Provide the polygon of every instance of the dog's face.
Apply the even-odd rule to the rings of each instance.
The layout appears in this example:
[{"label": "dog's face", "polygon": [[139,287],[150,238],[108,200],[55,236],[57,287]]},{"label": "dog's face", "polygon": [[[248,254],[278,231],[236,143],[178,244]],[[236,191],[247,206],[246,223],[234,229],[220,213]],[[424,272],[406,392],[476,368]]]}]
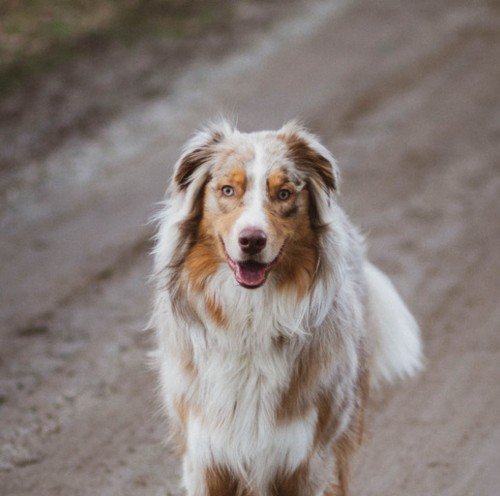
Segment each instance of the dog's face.
[{"label": "dog's face", "polygon": [[[294,236],[297,230],[307,231],[308,192],[304,189],[305,183],[298,174],[293,163],[287,155],[287,146],[273,136],[250,137],[240,135],[227,144],[227,149],[217,154],[210,179],[206,186],[203,217],[207,226],[220,244],[220,248],[233,272],[238,284],[247,288],[256,288],[264,284],[268,273],[275,267],[287,249],[287,245]],[[300,220],[307,224],[301,226]]]},{"label": "dog's face", "polygon": [[[272,270],[281,284],[293,283],[296,278],[311,279],[315,269],[317,254],[317,238],[315,230],[319,228],[320,220],[319,203],[327,201],[335,186],[334,165],[330,156],[312,136],[291,124],[279,131],[245,134],[234,131],[222,133],[214,131],[207,133],[202,142],[186,153],[177,166],[176,181],[181,190],[192,188],[193,209],[199,209],[197,216],[199,220],[193,248],[188,255],[188,262],[195,256],[205,259],[207,272],[213,267],[215,258],[228,264],[238,284],[245,288],[254,289],[263,285]],[[203,270],[198,261],[191,260],[198,270]]]}]

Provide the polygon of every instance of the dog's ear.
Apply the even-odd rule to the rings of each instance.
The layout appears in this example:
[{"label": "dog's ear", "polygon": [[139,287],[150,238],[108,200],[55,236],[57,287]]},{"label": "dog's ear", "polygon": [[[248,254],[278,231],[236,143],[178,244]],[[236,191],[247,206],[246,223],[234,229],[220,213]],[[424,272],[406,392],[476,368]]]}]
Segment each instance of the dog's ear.
[{"label": "dog's ear", "polygon": [[331,204],[334,194],[338,192],[339,182],[339,175],[335,160],[329,151],[319,142],[318,138],[295,121],[291,121],[283,126],[278,135],[284,140],[288,148],[288,154],[299,172],[304,178],[310,194],[311,208],[311,218],[313,225],[320,226],[329,222]]},{"label": "dog's ear", "polygon": [[216,145],[222,142],[225,136],[232,131],[231,127],[225,120],[220,123],[210,125],[195,134],[185,145],[181,156],[177,162],[174,169],[173,182],[174,189],[179,192],[185,191],[192,184],[198,182],[202,176],[206,176],[210,167]]},{"label": "dog's ear", "polygon": [[156,218],[160,221],[161,231],[167,233],[158,235],[166,246],[163,250],[165,264],[162,268],[166,267],[173,270],[169,284],[173,287],[176,283],[179,274],[178,270],[184,262],[188,248],[194,243],[202,216],[204,199],[205,186],[210,177],[210,171],[216,160],[217,154],[217,148],[231,133],[235,132],[227,121],[221,121],[218,123],[209,125],[196,133],[185,145],[182,153],[175,166],[164,208]]}]

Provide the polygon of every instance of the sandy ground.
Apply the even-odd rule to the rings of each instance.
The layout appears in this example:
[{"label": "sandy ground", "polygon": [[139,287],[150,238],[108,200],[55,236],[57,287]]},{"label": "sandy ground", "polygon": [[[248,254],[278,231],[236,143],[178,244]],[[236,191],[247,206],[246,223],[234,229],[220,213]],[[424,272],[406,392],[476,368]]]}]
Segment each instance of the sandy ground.
[{"label": "sandy ground", "polygon": [[294,18],[279,22],[269,33],[211,66],[198,62],[178,77],[168,97],[156,99],[111,122],[97,137],[62,142],[35,170],[28,163],[15,187],[9,189],[1,215],[0,270],[0,494],[11,496],[177,495],[178,464],[162,442],[167,432],[155,399],[155,378],[145,364],[151,336],[139,330],[146,324],[150,304],[148,242],[151,230],[146,221],[160,199],[181,143],[203,119],[220,111],[238,114],[240,127],[247,130],[279,126],[287,118],[302,115],[337,155],[343,174],[342,203],[368,236],[371,258],[390,274],[422,325],[428,369],[416,380],[375,393],[368,410],[368,433],[353,470],[353,494],[395,496],[494,496],[500,494],[500,203],[500,64],[500,11],[497,2],[439,1],[362,1],[312,3]]}]

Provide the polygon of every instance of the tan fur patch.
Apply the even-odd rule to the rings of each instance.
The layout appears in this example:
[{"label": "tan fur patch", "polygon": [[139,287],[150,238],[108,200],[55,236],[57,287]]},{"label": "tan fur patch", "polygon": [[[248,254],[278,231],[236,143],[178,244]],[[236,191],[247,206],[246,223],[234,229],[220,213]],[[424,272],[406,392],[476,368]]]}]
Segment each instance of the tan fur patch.
[{"label": "tan fur patch", "polygon": [[205,473],[206,491],[205,496],[256,496],[253,492],[246,488],[244,484],[239,480],[231,470],[226,467],[220,466],[216,466],[205,469]]},{"label": "tan fur patch", "polygon": [[[232,166],[230,169],[222,168],[214,175],[215,191],[219,210],[216,217],[214,217],[215,212],[213,210],[210,212],[206,212],[205,217],[212,215],[212,221],[222,221],[220,217],[224,218],[232,213],[237,208],[241,205],[242,198],[245,193],[247,185],[247,179],[245,171],[242,166]],[[222,188],[225,186],[231,186],[234,190],[234,194],[231,196],[225,196],[222,192]]]},{"label": "tan fur patch", "polygon": [[[195,292],[202,293],[209,278],[216,273],[218,267],[221,262],[225,262],[225,258],[219,242],[216,237],[214,230],[221,221],[221,215],[208,211],[203,207],[201,214],[201,219],[198,228],[194,244],[189,250],[186,257],[184,267],[192,288]],[[227,318],[221,305],[210,295],[204,295],[205,308],[213,322],[220,327],[227,327]],[[234,167],[230,173],[232,184],[236,184],[238,188],[245,188],[246,176],[243,169],[239,167]],[[237,218],[238,212],[234,210],[224,217]],[[227,184],[226,180],[222,180],[223,184]]]},{"label": "tan fur patch", "polygon": [[188,404],[184,397],[180,397],[174,401],[174,406],[176,410],[177,414],[182,426],[184,427],[186,426],[189,412],[189,409]]},{"label": "tan fur patch", "polygon": [[[229,171],[226,177],[226,181],[231,185],[234,186],[242,192],[244,192],[246,188],[246,184],[247,180],[245,171],[243,167],[239,166],[233,166]],[[223,183],[223,180],[219,181]]]},{"label": "tan fur patch", "polygon": [[205,297],[205,307],[209,314],[212,320],[220,327],[227,327],[227,320],[222,308],[211,296],[207,295]]},{"label": "tan fur patch", "polygon": [[[302,212],[295,217],[281,217],[268,212],[268,217],[276,232],[283,232],[287,240],[278,264],[273,270],[278,284],[278,289],[287,292],[295,292],[298,298],[302,298],[309,290],[314,280],[318,257],[318,243],[317,238],[311,227],[308,215],[302,211],[307,211],[307,207],[301,207]],[[308,195],[307,190],[300,193],[303,201],[307,204]]]},{"label": "tan fur patch", "polygon": [[[211,235],[216,236],[215,232],[216,232],[223,236],[228,236],[234,224],[237,220],[241,213],[241,207],[239,206],[234,207],[226,213],[223,214],[210,212],[205,213],[204,219],[213,227],[214,234]],[[225,259],[223,255],[221,256]]]},{"label": "tan fur patch", "polygon": [[313,406],[311,391],[312,386],[315,382],[321,370],[321,361],[319,356],[315,356],[315,352],[313,347],[308,347],[299,356],[296,361],[295,367],[287,389],[283,395],[276,414],[277,421],[280,423],[286,423],[304,417]]},{"label": "tan fur patch", "polygon": [[278,198],[278,193],[280,189],[287,188],[292,194],[292,198],[296,192],[296,188],[295,184],[288,179],[288,175],[282,170],[277,170],[270,173],[267,179],[267,185],[270,197],[274,199]]},{"label": "tan fur patch", "polygon": [[338,488],[338,496],[348,496],[349,492],[348,488],[350,471],[350,460],[355,450],[360,446],[362,439],[364,424],[364,414],[365,404],[368,397],[369,379],[368,373],[364,370],[362,370],[359,377],[358,386],[357,410],[347,429],[337,441],[334,446],[334,451],[337,463],[339,487]]},{"label": "tan fur patch", "polygon": [[312,494],[309,479],[309,462],[304,462],[294,471],[290,473],[285,473],[279,474],[271,484],[270,493],[273,496],[301,496],[307,494]]},{"label": "tan fur patch", "polygon": [[318,415],[317,420],[314,441],[315,446],[321,445],[325,446],[329,444],[333,435],[337,429],[338,423],[334,416],[332,409],[332,398],[330,393],[324,392],[319,395],[316,401],[316,406]]},{"label": "tan fur patch", "polygon": [[336,485],[334,485],[325,491],[324,496],[348,496],[344,494],[343,494],[341,489],[340,486]]},{"label": "tan fur patch", "polygon": [[179,355],[181,363],[182,369],[187,376],[192,380],[196,379],[197,375],[197,370],[194,361],[193,357],[192,350],[182,349],[184,350],[179,350]]},{"label": "tan fur patch", "polygon": [[315,276],[317,261],[317,253],[316,242],[314,238],[305,236],[299,244],[293,239],[288,241],[285,252],[275,269],[275,274],[277,278],[279,290],[287,292],[294,292],[299,299],[305,296],[310,289]]},{"label": "tan fur patch", "polygon": [[208,278],[216,272],[218,265],[221,261],[215,241],[209,233],[207,227],[207,223],[202,220],[199,227],[197,240],[188,252],[185,262],[185,269],[189,275],[189,279],[194,290],[200,292],[204,290]]},{"label": "tan fur patch", "polygon": [[[301,299],[309,290],[314,279],[318,256],[318,242],[316,234],[312,228],[309,216],[309,192],[305,189],[298,191],[297,185],[291,180],[285,170],[278,169],[270,173],[267,180],[267,185],[271,199],[265,207],[266,214],[272,233],[271,240],[277,240],[280,248],[285,242],[280,259],[273,272],[279,290],[287,292],[293,292]],[[288,200],[280,201],[277,195],[282,188],[288,190],[291,194]]]},{"label": "tan fur patch", "polygon": [[184,395],[178,397],[174,400],[173,404],[177,417],[177,422],[170,424],[170,431],[172,436],[173,446],[178,456],[182,456],[186,450],[186,434],[188,421],[190,415],[195,415],[203,421],[204,419],[203,414],[199,407],[189,403]]}]

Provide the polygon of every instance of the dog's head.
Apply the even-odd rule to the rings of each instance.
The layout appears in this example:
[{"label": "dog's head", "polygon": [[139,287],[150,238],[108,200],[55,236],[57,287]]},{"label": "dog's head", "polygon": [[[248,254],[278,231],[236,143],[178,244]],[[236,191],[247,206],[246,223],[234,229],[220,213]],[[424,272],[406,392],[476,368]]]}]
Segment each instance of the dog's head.
[{"label": "dog's head", "polygon": [[175,168],[173,179],[173,194],[181,199],[188,213],[179,225],[182,235],[178,249],[182,256],[182,263],[195,287],[202,289],[207,279],[224,262],[229,266],[237,283],[244,288],[253,289],[261,287],[270,273],[274,273],[277,284],[292,285],[301,292],[305,291],[313,279],[318,259],[318,236],[329,220],[331,202],[337,187],[337,173],[334,159],[315,137],[293,121],[274,132],[242,133],[230,127],[227,123],[209,128],[197,134],[187,145]]}]

